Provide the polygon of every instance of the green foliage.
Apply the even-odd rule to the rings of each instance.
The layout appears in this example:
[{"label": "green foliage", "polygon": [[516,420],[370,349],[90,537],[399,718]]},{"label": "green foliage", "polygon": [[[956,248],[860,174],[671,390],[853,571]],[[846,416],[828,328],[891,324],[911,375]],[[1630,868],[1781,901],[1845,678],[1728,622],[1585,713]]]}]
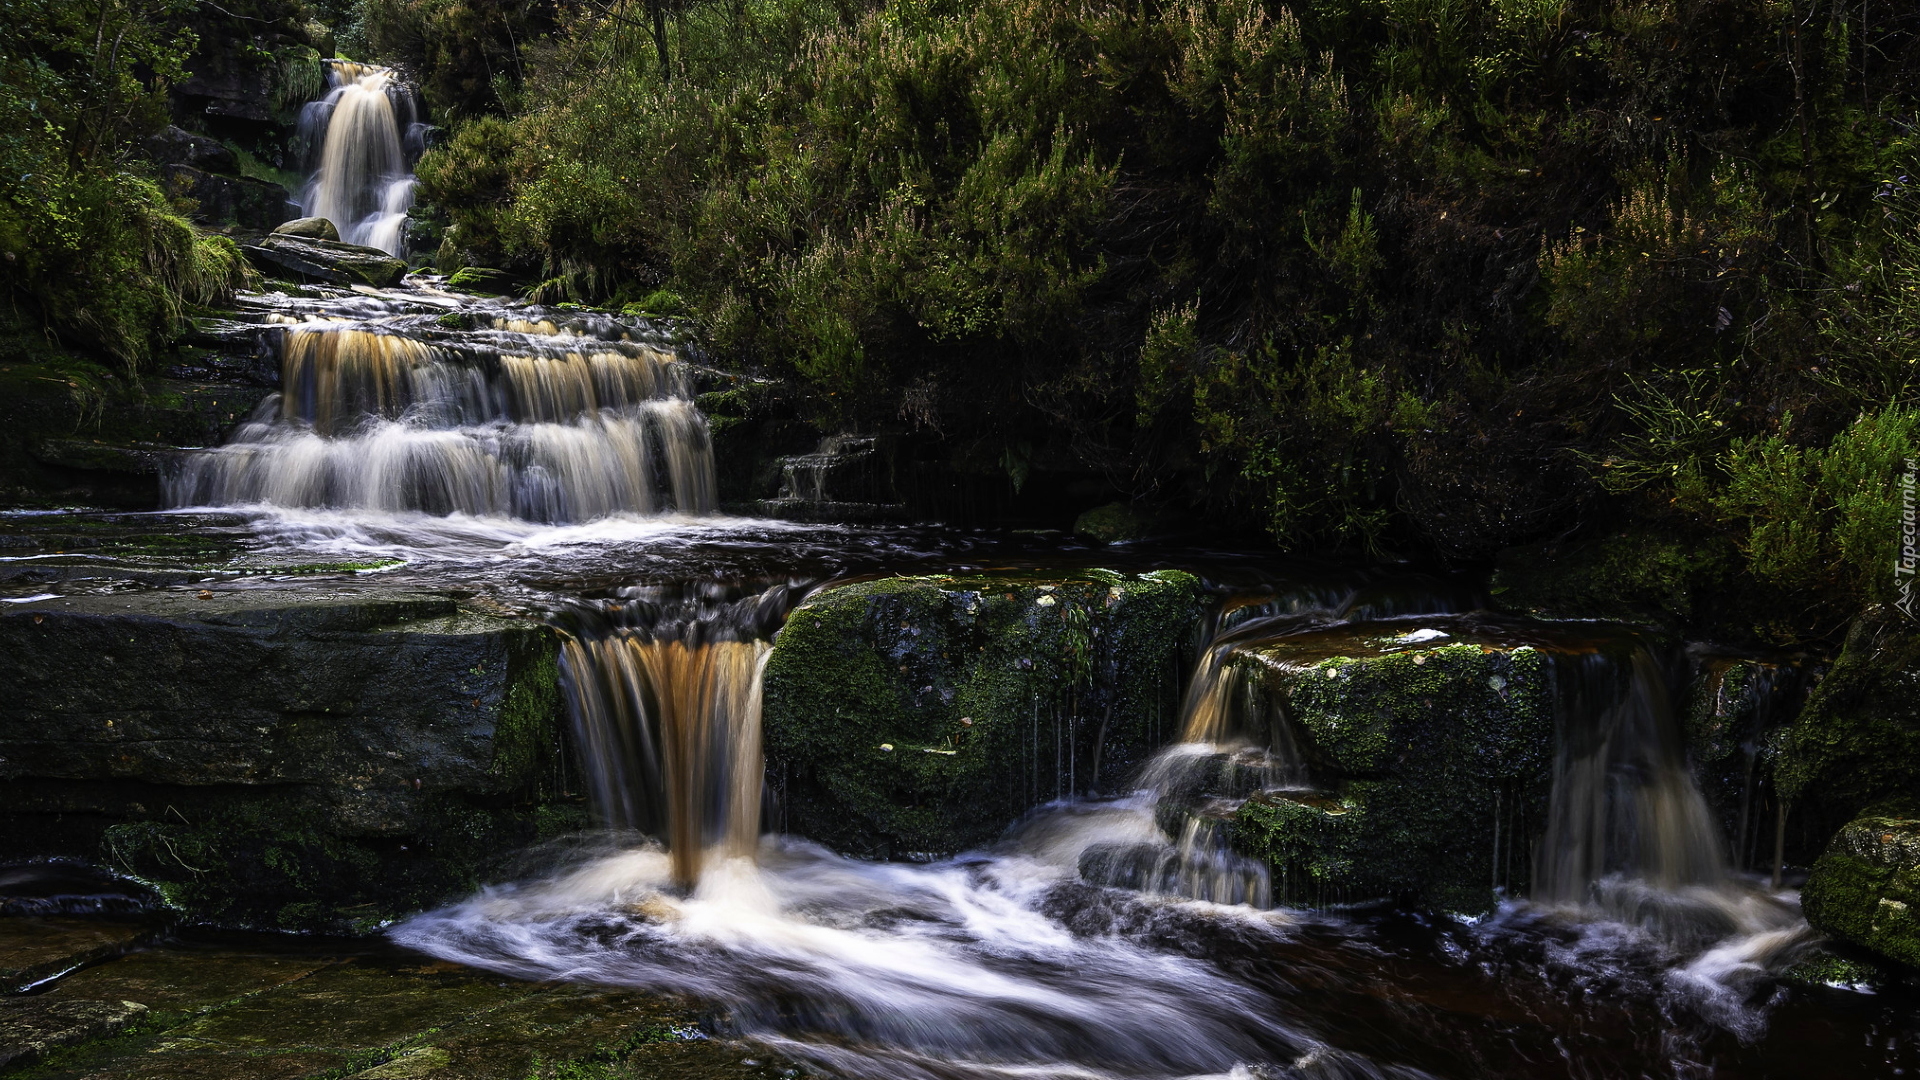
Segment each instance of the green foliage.
[{"label": "green foliage", "polygon": [[1920,410],[1891,408],[1862,416],[1824,446],[1799,446],[1780,434],[1736,440],[1722,458],[1727,481],[1707,498],[1723,518],[1742,524],[1742,544],[1754,573],[1762,579],[1802,593],[1825,593],[1859,603],[1891,600],[1900,506],[1896,482],[1906,462],[1920,453]]},{"label": "green foliage", "polygon": [[[1914,405],[1920,257],[1904,175],[1920,149],[1898,118],[1912,111],[1920,80],[1906,47],[1916,28],[1887,11],[1749,0],[1264,3],[1260,0],[896,3],[749,0],[662,5],[623,0],[559,16],[549,45],[519,48],[510,116],[468,121],[421,165],[424,191],[454,222],[444,263],[510,265],[538,282],[541,297],[652,309],[663,290],[679,299],[723,357],[805,387],[817,423],[940,432],[956,467],[1002,472],[1010,489],[1042,464],[1072,458],[1153,498],[1182,497],[1288,544],[1431,551],[1466,560],[1630,517],[1751,552],[1759,576],[1843,605],[1862,595],[1870,505],[1834,489],[1801,500],[1820,514],[1845,502],[1854,523],[1809,546],[1757,487],[1769,470],[1808,471],[1817,489],[1897,445],[1896,421],[1851,435],[1856,418]],[[653,16],[674,12],[664,69]],[[1826,455],[1831,463],[1787,462],[1773,444]]]},{"label": "green foliage", "polygon": [[547,0],[358,0],[347,39],[357,50],[400,66],[415,78],[436,115],[446,118],[466,118],[488,113],[516,101],[523,72],[522,52],[552,29],[559,4]]},{"label": "green foliage", "polygon": [[217,301],[251,280],[252,273],[230,239],[202,234],[174,211],[158,185],[125,162],[127,141],[162,124],[167,81],[178,77],[192,37],[169,22],[185,5],[173,0],[111,0],[87,9],[46,0],[7,0],[0,21],[0,122],[0,270],[11,298],[38,312],[44,323],[132,367],[179,331],[188,307]]}]

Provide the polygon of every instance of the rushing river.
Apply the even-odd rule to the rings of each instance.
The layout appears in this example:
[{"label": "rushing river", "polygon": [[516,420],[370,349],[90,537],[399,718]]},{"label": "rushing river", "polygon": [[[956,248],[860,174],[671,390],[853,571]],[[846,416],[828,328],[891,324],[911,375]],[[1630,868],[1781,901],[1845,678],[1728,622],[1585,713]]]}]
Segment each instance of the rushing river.
[{"label": "rushing river", "polygon": [[[714,1027],[825,1074],[852,1077],[1437,1077],[1874,1075],[1912,1061],[1915,1023],[1904,999],[1780,981],[1813,942],[1793,893],[1737,866],[1684,765],[1664,684],[1643,650],[1600,655],[1560,631],[1505,628],[1553,655],[1562,735],[1547,819],[1504,849],[1533,870],[1489,915],[1467,918],[1382,906],[1305,905],[1230,845],[1221,822],[1242,799],[1297,789],[1309,779],[1285,729],[1240,715],[1232,656],[1247,646],[1379,619],[1421,635],[1422,619],[1468,619],[1482,601],[1472,585],[1387,568],[1324,566],[1264,553],[1172,548],[1089,549],[1063,537],[908,527],[801,525],[718,513],[711,440],[693,397],[700,374],[663,331],[640,321],[503,304],[422,288],[245,298],[245,316],[272,330],[283,386],[224,446],[188,455],[168,475],[177,528],[284,560],[363,563],[368,580],[472,591],[560,626],[574,740],[603,830],[529,856],[540,868],[390,928],[398,946],[525,980],[574,980],[685,996],[711,1007]],[[831,581],[875,574],[1085,566],[1185,567],[1245,602],[1200,635],[1183,714],[1167,745],[1115,791],[1076,779],[980,849],[920,864],[859,861],[771,827],[760,741],[760,673],[788,611]],[[1233,780],[1204,810],[1176,802],[1198,773]]]}]

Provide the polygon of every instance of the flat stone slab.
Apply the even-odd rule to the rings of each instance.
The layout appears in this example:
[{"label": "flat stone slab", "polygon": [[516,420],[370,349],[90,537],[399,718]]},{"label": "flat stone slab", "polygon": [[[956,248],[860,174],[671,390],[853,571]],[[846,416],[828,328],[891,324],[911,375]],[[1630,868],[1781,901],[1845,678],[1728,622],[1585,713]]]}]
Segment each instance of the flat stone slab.
[{"label": "flat stone slab", "polygon": [[15,582],[0,618],[0,817],[0,858],[60,857],[92,861],[151,881],[171,907],[223,925],[366,932],[392,917],[472,891],[487,864],[583,816],[577,800],[559,804],[565,821],[542,808],[563,798],[554,764],[560,752],[557,637],[548,627],[441,593],[340,577],[106,589],[69,581]]},{"label": "flat stone slab", "polygon": [[673,999],[587,985],[520,982],[454,964],[401,955],[337,956],[294,950],[284,954],[213,946],[169,945],[81,971],[14,1013],[0,1014],[0,1029],[29,1056],[57,1046],[73,1047],[53,1066],[42,1066],[46,1080],[288,1080],[323,1077],[333,1080],[525,1080],[544,1064],[563,1075],[673,1078],[739,1077],[759,1080],[796,1075],[789,1065],[747,1044],[710,1038],[700,1030],[694,1006]]},{"label": "flat stone slab", "polygon": [[79,918],[26,916],[0,918],[0,992],[17,993],[35,984],[126,950],[150,934],[151,929],[140,924]]},{"label": "flat stone slab", "polygon": [[246,246],[242,249],[261,269],[278,274],[292,273],[305,278],[341,285],[366,285],[381,289],[397,284],[407,272],[406,262],[379,249],[321,239],[275,233],[264,238],[259,244]]},{"label": "flat stone slab", "polygon": [[53,1001],[36,997],[0,1001],[0,1069],[10,1064],[29,1062],[50,1050],[110,1035],[146,1013],[145,1005],[127,1001]]}]

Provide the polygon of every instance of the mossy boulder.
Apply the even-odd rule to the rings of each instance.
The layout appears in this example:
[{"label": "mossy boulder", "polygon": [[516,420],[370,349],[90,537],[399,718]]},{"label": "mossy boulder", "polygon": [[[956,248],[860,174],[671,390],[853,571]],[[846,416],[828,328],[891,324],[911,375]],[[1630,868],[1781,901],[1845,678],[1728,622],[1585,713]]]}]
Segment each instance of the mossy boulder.
[{"label": "mossy boulder", "polygon": [[1777,784],[1797,815],[1830,821],[1827,830],[1874,804],[1890,800],[1920,802],[1920,625],[1889,611],[1875,609],[1856,620],[1830,670],[1811,691],[1797,718],[1778,742]]},{"label": "mossy boulder", "polygon": [[1493,905],[1497,889],[1523,891],[1529,882],[1531,834],[1543,819],[1554,745],[1554,707],[1549,652],[1509,629],[1457,617],[1409,623],[1360,623],[1244,646],[1234,660],[1273,709],[1284,716],[1317,791],[1273,793],[1250,800],[1235,818],[1235,846],[1274,865],[1276,901],[1310,906],[1397,898],[1445,910],[1479,913]]},{"label": "mossy boulder", "polygon": [[1113,502],[1088,510],[1078,516],[1073,527],[1074,535],[1084,540],[1104,544],[1125,543],[1145,539],[1156,533],[1156,520],[1153,515],[1135,506],[1120,502]]},{"label": "mossy boulder", "polygon": [[1032,806],[1075,793],[1119,790],[1151,751],[1179,734],[1180,689],[1209,597],[1197,578],[1177,571],[1130,574],[1091,570],[1076,573],[996,574],[887,578],[829,589],[796,608],[777,638],[765,676],[764,724],[767,759],[784,818],[776,824],[852,853],[875,857],[927,857],[984,843]]},{"label": "mossy boulder", "polygon": [[277,234],[331,241],[339,241],[340,237],[336,226],[330,219],[323,217],[303,217],[279,224],[272,231]]},{"label": "mossy boulder", "polygon": [[153,882],[172,905],[190,916],[224,925],[351,930],[470,890],[494,859],[584,816],[570,799],[560,738],[556,640],[544,625],[464,610],[447,595],[312,583],[300,589],[259,587],[216,592],[189,587],[54,598],[10,605],[0,616],[0,681],[10,692],[0,704],[0,857],[66,856],[90,859]]},{"label": "mossy boulder", "polygon": [[1811,925],[1822,932],[1909,965],[1920,966],[1920,816],[1905,807],[1895,812],[1872,813],[1856,819],[1842,828],[1815,864],[1802,892],[1802,906]]}]

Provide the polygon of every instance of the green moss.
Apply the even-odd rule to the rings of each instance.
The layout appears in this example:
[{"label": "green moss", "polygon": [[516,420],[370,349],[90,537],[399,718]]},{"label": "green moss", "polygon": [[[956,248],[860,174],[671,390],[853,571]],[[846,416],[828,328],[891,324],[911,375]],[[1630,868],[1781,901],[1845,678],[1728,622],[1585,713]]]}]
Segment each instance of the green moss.
[{"label": "green moss", "polygon": [[542,773],[552,768],[559,744],[558,735],[561,712],[557,645],[551,634],[518,638],[509,661],[508,684],[499,712],[494,737],[494,757],[490,772],[511,788],[532,788]]},{"label": "green moss", "polygon": [[1874,611],[1857,619],[1830,671],[1812,691],[1799,715],[1778,741],[1777,783],[1782,796],[1803,812],[1846,818],[1883,799],[1920,799],[1920,630],[1890,612]]},{"label": "green moss", "polygon": [[1920,966],[1920,819],[1910,815],[1869,814],[1847,823],[1820,857],[1800,894],[1800,902],[1815,929],[1906,964]]},{"label": "green moss", "polygon": [[1823,947],[1810,956],[1795,963],[1780,975],[1782,981],[1806,987],[1877,991],[1900,981],[1902,973],[1892,966],[1859,956],[1843,955]]},{"label": "green moss", "polygon": [[508,295],[511,291],[512,277],[503,271],[485,267],[461,266],[447,278],[446,284],[452,287],[486,295]]},{"label": "green moss", "polygon": [[1331,904],[1398,897],[1445,910],[1473,913],[1489,909],[1498,889],[1524,890],[1531,865],[1526,837],[1543,812],[1554,738],[1547,654],[1531,646],[1493,647],[1472,642],[1381,654],[1344,632],[1285,641],[1246,653],[1239,662],[1259,674],[1265,692],[1285,713],[1322,796],[1272,796],[1247,803],[1235,820],[1235,845],[1267,860],[1276,868],[1277,899],[1290,903]]},{"label": "green moss", "polygon": [[764,722],[770,773],[780,790],[789,828],[846,850],[878,857],[946,853],[986,841],[1026,809],[1052,798],[1116,785],[1178,728],[1178,689],[1206,597],[1197,580],[1186,574],[1127,575],[1088,570],[1077,574],[892,578],[829,590],[794,611],[778,638],[766,672]]},{"label": "green moss", "polygon": [[1153,524],[1151,518],[1128,504],[1116,502],[1091,509],[1081,514],[1076,520],[1073,527],[1074,534],[1083,539],[1109,544],[1120,543],[1143,539],[1151,533]]}]

